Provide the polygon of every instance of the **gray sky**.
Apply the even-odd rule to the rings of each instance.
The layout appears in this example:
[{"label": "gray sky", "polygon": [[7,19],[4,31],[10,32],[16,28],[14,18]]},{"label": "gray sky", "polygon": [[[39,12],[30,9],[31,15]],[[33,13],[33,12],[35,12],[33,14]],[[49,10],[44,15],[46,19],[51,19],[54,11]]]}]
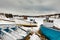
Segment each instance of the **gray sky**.
[{"label": "gray sky", "polygon": [[44,14],[55,13],[59,13],[60,11],[60,0],[0,0],[0,12],[9,13],[15,14],[24,15],[24,14],[27,15],[35,15]]}]

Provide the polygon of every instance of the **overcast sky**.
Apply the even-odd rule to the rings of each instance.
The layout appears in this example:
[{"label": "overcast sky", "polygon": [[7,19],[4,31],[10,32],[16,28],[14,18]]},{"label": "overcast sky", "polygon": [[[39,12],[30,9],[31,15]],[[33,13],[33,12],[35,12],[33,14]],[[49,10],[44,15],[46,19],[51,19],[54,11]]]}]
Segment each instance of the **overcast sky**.
[{"label": "overcast sky", "polygon": [[8,13],[12,13],[22,15],[20,14],[25,15],[23,14],[28,15],[34,15],[41,14],[54,13],[59,13],[60,11],[60,0],[0,0],[0,12]]}]

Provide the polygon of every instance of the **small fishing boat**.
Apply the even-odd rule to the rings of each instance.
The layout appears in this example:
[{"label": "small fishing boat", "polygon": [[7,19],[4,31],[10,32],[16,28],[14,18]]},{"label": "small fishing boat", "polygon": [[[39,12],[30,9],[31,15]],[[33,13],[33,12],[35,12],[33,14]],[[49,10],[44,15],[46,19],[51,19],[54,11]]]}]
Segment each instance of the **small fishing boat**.
[{"label": "small fishing boat", "polygon": [[25,40],[25,37],[31,33],[27,30],[24,30],[23,28],[16,26],[18,25],[12,24],[3,24],[1,25],[0,26],[1,26],[0,29],[0,39],[3,40]]},{"label": "small fishing boat", "polygon": [[60,40],[60,30],[52,29],[54,28],[49,28],[43,25],[41,25],[40,31],[41,31],[43,35],[44,35],[50,40]]},{"label": "small fishing boat", "polygon": [[47,40],[60,40],[60,30],[58,30],[54,28],[53,27],[53,22],[50,21],[52,20],[47,20],[43,23],[45,24],[40,25],[40,30],[44,36],[45,36],[49,39]]}]

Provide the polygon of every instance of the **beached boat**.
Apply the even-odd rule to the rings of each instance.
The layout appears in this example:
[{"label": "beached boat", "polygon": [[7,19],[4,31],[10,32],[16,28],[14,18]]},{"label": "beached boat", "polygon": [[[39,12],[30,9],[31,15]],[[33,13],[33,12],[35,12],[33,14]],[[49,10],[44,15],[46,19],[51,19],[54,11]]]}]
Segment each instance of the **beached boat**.
[{"label": "beached boat", "polygon": [[25,40],[25,38],[30,32],[28,30],[24,30],[23,28],[16,26],[18,25],[12,24],[1,24],[0,27],[1,25],[0,30],[0,39],[5,40]]},{"label": "beached boat", "polygon": [[48,39],[49,40],[60,40],[60,30],[52,29],[54,28],[49,28],[43,25],[41,25],[40,31],[41,31],[43,35],[45,35]]},{"label": "beached boat", "polygon": [[49,20],[45,20],[47,21],[43,20],[45,21],[44,24],[40,25],[40,30],[43,35],[47,37],[45,38],[48,38],[48,40],[60,40],[60,30],[56,30],[58,29],[54,28],[53,21]]}]

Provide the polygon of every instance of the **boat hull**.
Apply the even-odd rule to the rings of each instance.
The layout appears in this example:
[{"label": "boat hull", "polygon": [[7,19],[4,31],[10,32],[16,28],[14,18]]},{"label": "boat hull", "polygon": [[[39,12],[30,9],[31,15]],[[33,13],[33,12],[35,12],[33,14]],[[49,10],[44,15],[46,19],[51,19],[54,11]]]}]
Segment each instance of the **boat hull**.
[{"label": "boat hull", "polygon": [[43,25],[41,25],[40,30],[44,36],[45,35],[49,40],[60,40],[60,31],[55,29],[46,27]]}]

